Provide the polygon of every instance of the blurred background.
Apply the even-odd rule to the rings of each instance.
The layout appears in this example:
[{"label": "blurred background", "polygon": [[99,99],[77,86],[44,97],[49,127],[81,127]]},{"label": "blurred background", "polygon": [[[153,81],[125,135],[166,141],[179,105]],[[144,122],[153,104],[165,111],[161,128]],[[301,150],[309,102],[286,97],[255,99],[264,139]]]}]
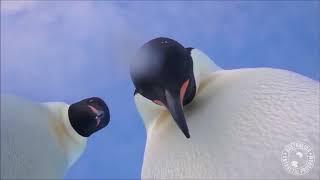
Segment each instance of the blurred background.
[{"label": "blurred background", "polygon": [[320,79],[320,1],[244,2],[225,1],[201,2],[147,2],[77,1],[25,1],[1,0],[1,93],[10,93],[30,99],[36,102],[61,101],[72,103],[87,97],[98,96],[104,99],[109,106],[111,113],[111,121],[108,127],[90,137],[86,150],[83,155],[67,174],[65,178],[140,178],[146,135],[143,124],[135,107],[133,99],[134,88],[128,72],[128,66],[136,50],[147,41],[160,36],[170,37],[178,41],[187,47],[192,47],[200,49],[206,53],[220,66],[225,69],[263,67],[282,68],[302,74],[316,80]]}]

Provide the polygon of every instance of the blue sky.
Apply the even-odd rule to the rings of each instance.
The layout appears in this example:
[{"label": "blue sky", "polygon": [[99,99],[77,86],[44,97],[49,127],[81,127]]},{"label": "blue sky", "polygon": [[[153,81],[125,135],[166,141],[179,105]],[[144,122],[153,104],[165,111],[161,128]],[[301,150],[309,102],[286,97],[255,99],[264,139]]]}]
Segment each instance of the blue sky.
[{"label": "blue sky", "polygon": [[146,134],[143,124],[135,108],[133,100],[133,86],[130,80],[128,69],[130,58],[137,48],[150,39],[160,36],[164,36],[174,38],[186,46],[198,48],[205,52],[220,66],[225,69],[253,67],[270,67],[286,69],[296,72],[317,80],[320,80],[320,20],[320,1],[290,1],[276,2],[270,1],[240,2],[228,1],[198,2],[184,1],[170,2],[148,2],[144,1],[136,2],[88,1],[1,1],[1,93],[9,93],[25,97],[37,102],[54,101],[62,101],[70,103],[92,96],[98,96],[104,99],[109,106],[111,113],[111,121],[108,127],[90,138],[85,153],[66,175],[67,178],[139,178],[142,164]]}]

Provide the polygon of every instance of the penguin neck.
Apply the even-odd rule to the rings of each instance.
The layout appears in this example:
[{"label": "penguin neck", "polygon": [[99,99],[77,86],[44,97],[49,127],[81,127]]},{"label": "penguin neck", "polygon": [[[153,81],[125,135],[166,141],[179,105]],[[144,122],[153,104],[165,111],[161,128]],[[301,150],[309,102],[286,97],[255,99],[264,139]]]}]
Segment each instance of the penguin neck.
[{"label": "penguin neck", "polygon": [[148,132],[155,123],[159,117],[161,113],[166,111],[166,109],[162,106],[160,106],[156,104],[148,99],[142,96],[141,94],[137,93],[134,97],[136,106],[139,113],[144,123],[147,133],[148,135]]},{"label": "penguin neck", "polygon": [[70,167],[80,156],[84,150],[85,146],[86,146],[87,138],[80,135],[75,131],[71,124],[69,119],[68,114],[69,105],[65,103],[61,102],[52,102],[48,103],[44,103],[44,105],[48,108],[51,113],[52,117],[53,121],[51,122],[54,128],[54,134],[57,138],[67,156],[68,160],[68,166]]},{"label": "penguin neck", "polygon": [[196,95],[197,93],[199,88],[206,78],[211,75],[215,72],[218,71],[223,70],[222,68],[215,64],[213,60],[204,53],[198,49],[192,49],[190,53],[193,63],[193,68],[194,76],[196,84]]}]

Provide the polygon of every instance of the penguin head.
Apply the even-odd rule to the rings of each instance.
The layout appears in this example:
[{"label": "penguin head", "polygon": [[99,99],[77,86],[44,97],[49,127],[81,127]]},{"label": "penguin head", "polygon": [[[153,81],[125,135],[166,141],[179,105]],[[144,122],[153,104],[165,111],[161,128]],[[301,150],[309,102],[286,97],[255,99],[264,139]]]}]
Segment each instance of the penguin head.
[{"label": "penguin head", "polygon": [[193,66],[193,61],[191,55],[191,48],[185,48],[178,42],[172,39],[161,37],[152,40],[144,44],[138,51],[134,62],[131,64],[130,69],[131,78],[136,89],[134,94],[143,96],[147,100],[157,105],[165,108],[169,111],[175,122],[187,138],[190,138],[190,136],[183,110],[183,106],[191,102],[195,96],[197,87],[196,84]]},{"label": "penguin head", "polygon": [[97,97],[91,97],[70,105],[69,109],[68,110],[68,114],[71,126],[72,126],[77,133],[84,137],[88,137],[95,132],[105,127],[109,123],[110,119],[109,109],[108,108],[105,102],[101,99]]}]

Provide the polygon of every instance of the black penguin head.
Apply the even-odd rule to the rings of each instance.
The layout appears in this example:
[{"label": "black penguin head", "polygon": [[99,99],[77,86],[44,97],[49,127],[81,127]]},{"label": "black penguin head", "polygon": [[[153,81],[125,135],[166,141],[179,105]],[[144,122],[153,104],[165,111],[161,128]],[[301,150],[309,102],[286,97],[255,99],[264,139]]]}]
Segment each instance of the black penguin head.
[{"label": "black penguin head", "polygon": [[97,97],[91,97],[93,98],[88,98],[76,103],[70,105],[68,112],[69,119],[72,126],[78,134],[82,135],[80,136],[88,137],[95,132],[105,127],[109,123],[110,117],[109,110],[105,102],[101,99]]},{"label": "black penguin head", "polygon": [[184,48],[181,44],[174,40],[167,38],[160,37],[152,40],[143,45],[138,51],[135,60],[130,67],[131,77],[136,89],[135,94],[139,93],[141,95],[159,105],[165,106],[171,114],[176,123],[183,132],[186,137],[190,137],[188,128],[183,111],[183,106],[191,102],[195,95],[196,91],[196,87],[193,69],[193,62],[190,54],[191,48]]}]

